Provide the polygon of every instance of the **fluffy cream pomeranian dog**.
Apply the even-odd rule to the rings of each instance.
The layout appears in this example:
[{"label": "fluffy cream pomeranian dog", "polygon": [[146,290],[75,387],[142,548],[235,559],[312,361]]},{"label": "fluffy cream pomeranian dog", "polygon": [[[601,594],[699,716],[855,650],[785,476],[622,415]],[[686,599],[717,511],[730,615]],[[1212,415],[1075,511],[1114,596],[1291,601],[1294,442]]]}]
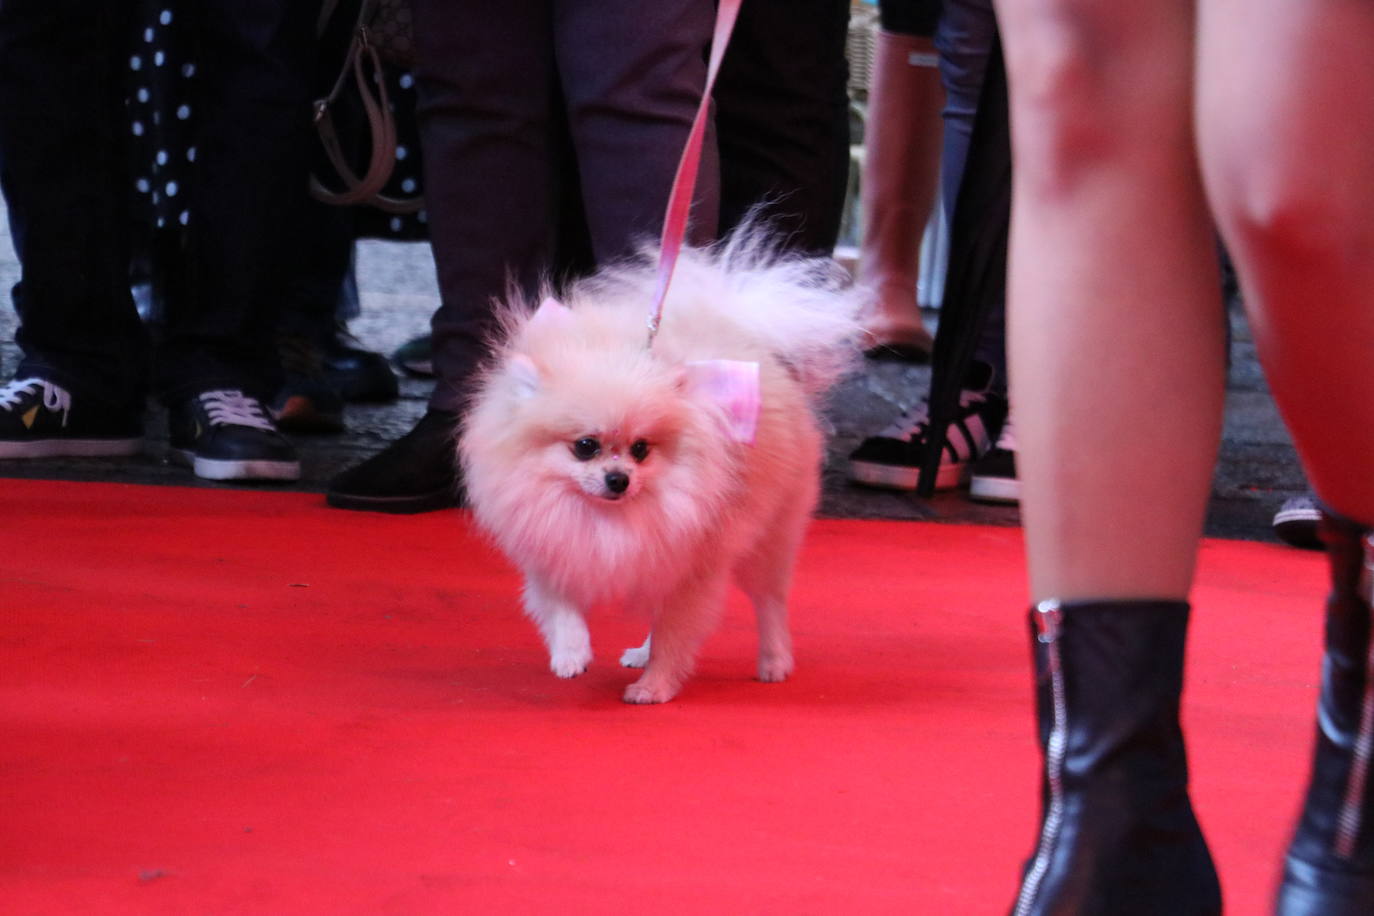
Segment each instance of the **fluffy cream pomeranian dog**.
[{"label": "fluffy cream pomeranian dog", "polygon": [[594,606],[618,601],[649,616],[650,639],[621,656],[622,665],[645,670],[623,693],[629,703],[662,703],[674,698],[690,675],[699,646],[718,623],[732,577],[752,601],[758,626],[757,678],[768,683],[786,680],[794,667],[786,603],[797,552],[818,498],[823,439],[816,417],[817,399],[851,364],[858,349],[857,298],[832,260],[779,256],[759,230],[746,230],[715,249],[682,251],[652,346],[646,324],[656,278],[654,253],[572,284],[561,301],[507,304],[492,360],[480,377],[458,442],[462,473],[473,515],[524,574],[524,607],[548,646],[553,674],[567,679],[585,671],[593,656],[584,615]]}]

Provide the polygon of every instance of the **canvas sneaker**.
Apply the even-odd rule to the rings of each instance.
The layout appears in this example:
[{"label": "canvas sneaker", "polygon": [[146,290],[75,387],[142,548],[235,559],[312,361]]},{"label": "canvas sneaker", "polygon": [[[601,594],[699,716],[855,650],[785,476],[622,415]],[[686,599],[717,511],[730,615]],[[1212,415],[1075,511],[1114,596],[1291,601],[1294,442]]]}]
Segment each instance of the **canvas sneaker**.
[{"label": "canvas sneaker", "polygon": [[[889,427],[866,439],[849,455],[849,478],[855,482],[876,487],[908,491],[916,489],[923,457],[929,437],[928,403],[923,402],[896,419]],[[965,478],[971,464],[987,452],[1006,415],[1006,400],[990,390],[991,370],[974,374],[977,382],[961,390],[958,412],[946,431],[946,443],[941,455],[935,483],[935,490],[947,490],[959,486]]]},{"label": "canvas sneaker", "polygon": [[1014,504],[1019,503],[1019,482],[1016,465],[1016,440],[1012,418],[1009,413],[993,448],[973,465],[970,480],[970,498],[984,502]]},{"label": "canvas sneaker", "polygon": [[202,392],[172,408],[169,415],[169,436],[172,460],[191,467],[196,476],[210,480],[298,480],[302,471],[294,446],[277,430],[260,401],[238,390],[220,389]]},{"label": "canvas sneaker", "polygon": [[41,377],[16,378],[0,388],[0,458],[9,459],[64,457],[129,456],[140,453],[143,434],[141,410],[120,409],[84,398],[76,398],[65,388]]}]

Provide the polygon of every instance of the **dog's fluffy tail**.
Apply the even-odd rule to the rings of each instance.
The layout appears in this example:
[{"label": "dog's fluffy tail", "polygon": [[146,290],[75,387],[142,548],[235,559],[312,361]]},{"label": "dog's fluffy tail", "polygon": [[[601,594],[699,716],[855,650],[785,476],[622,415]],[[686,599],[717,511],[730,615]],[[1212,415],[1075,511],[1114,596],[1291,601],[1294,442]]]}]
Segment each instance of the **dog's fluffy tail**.
[{"label": "dog's fluffy tail", "polygon": [[861,298],[844,269],[831,259],[782,252],[777,237],[764,225],[747,222],[727,239],[710,249],[687,249],[682,252],[665,308],[665,331],[676,309],[714,308],[724,322],[761,343],[789,365],[810,395],[822,394],[855,365],[859,351],[860,328],[857,320]]}]

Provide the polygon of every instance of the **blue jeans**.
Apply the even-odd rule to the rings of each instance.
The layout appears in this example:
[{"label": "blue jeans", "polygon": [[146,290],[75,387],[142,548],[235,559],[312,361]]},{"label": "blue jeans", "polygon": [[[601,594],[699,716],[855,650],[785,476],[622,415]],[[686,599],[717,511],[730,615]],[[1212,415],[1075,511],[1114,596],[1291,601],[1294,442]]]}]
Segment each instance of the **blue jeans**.
[{"label": "blue jeans", "polygon": [[[941,188],[947,222],[952,225],[954,209],[963,180],[972,132],[996,29],[996,20],[991,0],[944,0],[942,13],[935,37],[946,96],[942,161]],[[993,366],[999,388],[1006,385],[1006,344],[1005,303],[1000,303],[988,312],[974,355],[975,359]]]}]

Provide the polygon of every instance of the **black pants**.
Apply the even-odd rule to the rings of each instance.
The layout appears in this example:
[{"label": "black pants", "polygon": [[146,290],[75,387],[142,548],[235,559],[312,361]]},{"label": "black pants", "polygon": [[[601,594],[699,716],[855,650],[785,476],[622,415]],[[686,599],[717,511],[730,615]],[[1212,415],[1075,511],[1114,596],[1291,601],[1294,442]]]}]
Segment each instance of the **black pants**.
[{"label": "black pants", "polygon": [[[18,374],[41,374],[86,396],[125,405],[143,398],[149,381],[148,342],[129,297],[129,207],[132,179],[125,146],[130,127],[123,105],[131,58],[138,54],[133,0],[0,0],[0,180],[23,273],[13,295],[20,320],[18,342],[24,355]],[[188,202],[188,224],[168,249],[177,262],[169,273],[165,334],[156,359],[156,389],[169,402],[209,388],[239,387],[264,397],[276,383],[271,334],[272,290],[263,287],[272,259],[283,255],[279,207],[304,187],[315,4],[309,0],[198,0],[165,4],[174,15],[186,17],[197,63],[195,164],[188,187],[179,189]]]},{"label": "black pants", "polygon": [[792,249],[811,254],[830,256],[841,226],[849,167],[848,76],[845,48],[849,11],[848,0],[745,0],[714,93],[721,166],[721,231],[735,227],[757,204]]},{"label": "black pants", "polygon": [[[470,375],[484,355],[493,298],[502,297],[510,282],[530,293],[559,261],[559,237],[571,195],[563,178],[574,175],[585,215],[583,231],[596,264],[620,258],[658,235],[673,176],[706,78],[704,51],[711,32],[712,0],[582,0],[414,0],[419,57],[416,71],[427,208],[442,300],[432,322],[434,364],[438,382],[430,405],[440,409],[461,409]],[[717,173],[713,142],[709,138],[694,213],[694,239],[709,240],[715,234]]]}]

